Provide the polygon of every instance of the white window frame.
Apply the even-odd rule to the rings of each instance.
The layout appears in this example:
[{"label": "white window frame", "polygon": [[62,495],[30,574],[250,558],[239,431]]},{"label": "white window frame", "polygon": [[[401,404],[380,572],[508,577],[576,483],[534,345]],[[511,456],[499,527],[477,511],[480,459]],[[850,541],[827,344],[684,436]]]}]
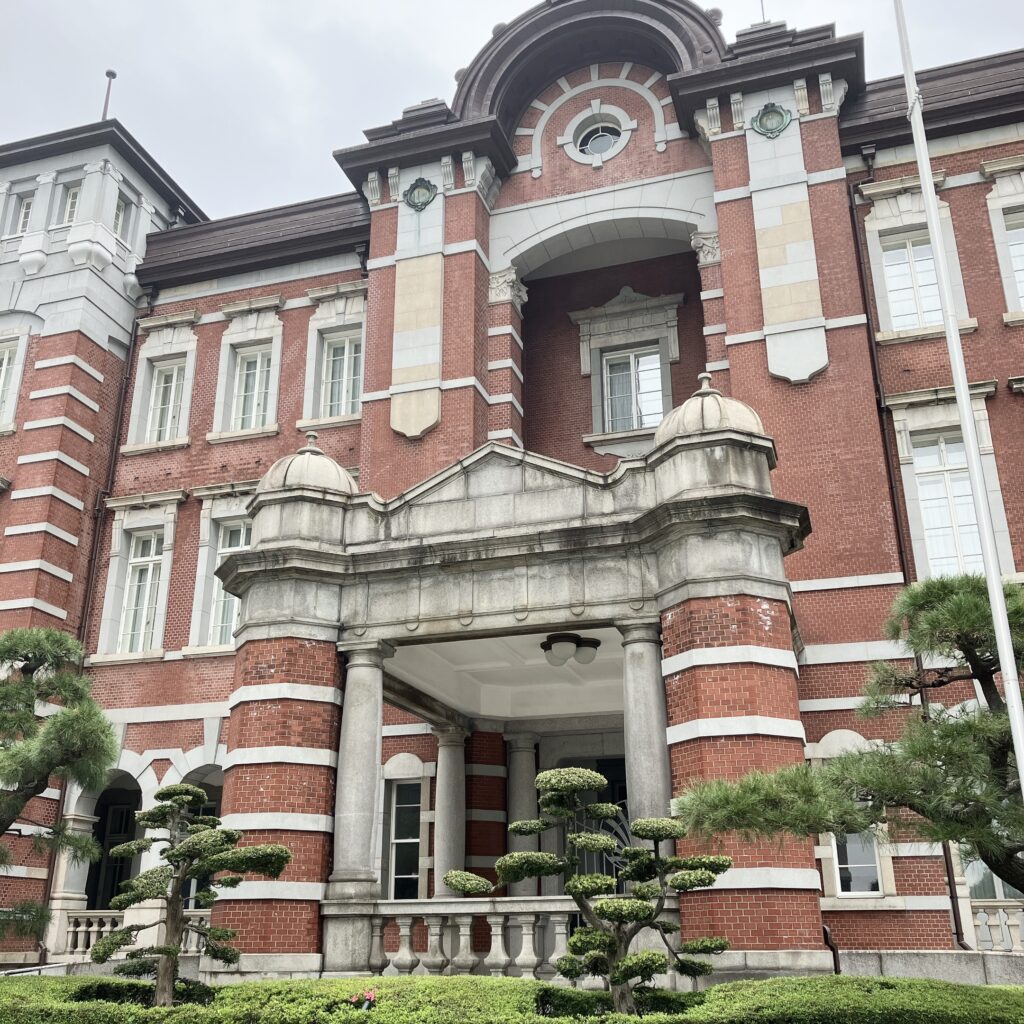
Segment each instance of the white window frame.
[{"label": "white window frame", "polygon": [[327,346],[343,338],[359,339],[361,347],[360,397],[366,362],[365,314],[366,308],[366,281],[356,280],[309,290],[307,294],[317,305],[310,319],[308,331],[302,417],[296,425],[300,430],[358,421],[362,414],[362,402],[354,413],[330,416],[324,414],[324,396],[325,358]]},{"label": "white window frame", "polygon": [[18,403],[29,338],[28,328],[15,328],[13,329],[0,329],[0,353],[3,357],[0,361],[0,433],[6,434],[14,431]]},{"label": "white window frame", "polygon": [[[193,329],[194,313],[183,313],[177,322],[166,323],[151,330],[138,348],[136,374],[128,427],[127,442],[121,449],[122,455],[187,446],[190,442],[188,431],[196,369],[197,337]],[[171,364],[184,362],[184,372],[181,401],[174,435],[162,441],[150,441],[150,431],[155,377],[158,370]]]},{"label": "white window frame", "polygon": [[234,640],[224,646],[210,643],[214,633],[214,608],[219,583],[214,574],[221,561],[219,546],[221,525],[232,522],[248,521],[247,504],[258,481],[252,480],[198,487],[193,490],[193,496],[202,501],[199,519],[198,546],[193,602],[188,645],[183,652],[185,656],[231,653],[234,649]]},{"label": "white window frame", "polygon": [[[885,402],[892,416],[896,436],[905,504],[917,577],[921,579],[931,578],[922,512],[913,457],[913,440],[915,436],[935,434],[959,430],[959,419],[952,387],[886,395]],[[988,499],[994,526],[1000,569],[1005,576],[1015,574],[1013,550],[1005,511],[987,411],[987,399],[996,393],[996,381],[970,384],[972,404],[981,452]]]},{"label": "white window frame", "polygon": [[[322,369],[320,387],[320,419],[356,418],[360,415],[363,373],[363,346],[362,331],[326,335],[323,340]],[[344,354],[342,359],[346,371],[340,382],[342,391],[341,408],[332,410],[329,406],[329,393],[334,382],[328,375],[328,369],[332,363],[332,352],[340,348]],[[352,373],[352,363],[358,359],[358,368]]]},{"label": "white window frame", "polygon": [[393,892],[391,825],[393,817],[395,783],[418,783],[420,787],[419,884],[417,898],[426,899],[429,895],[429,872],[433,865],[432,851],[430,847],[430,826],[434,819],[434,812],[430,803],[430,781],[436,772],[436,762],[424,762],[415,754],[404,752],[392,756],[382,767],[378,795],[377,847],[379,875],[386,898],[390,899]]},{"label": "white window frame", "polygon": [[[836,896],[843,898],[877,898],[883,895],[883,882],[881,862],[879,851],[879,837],[875,831],[869,831],[858,835],[869,837],[874,857],[873,864],[875,869],[878,886],[878,890],[842,890],[841,866],[838,851],[838,838],[834,833],[830,833],[833,857],[833,866],[835,873]],[[854,865],[860,867],[865,865]]]},{"label": "white window frame", "polygon": [[62,186],[60,200],[58,226],[72,226],[76,221],[81,203],[82,191],[82,181],[67,182]]},{"label": "white window frame", "polygon": [[[883,344],[911,341],[943,336],[944,331],[942,323],[904,330],[895,328],[889,304],[889,296],[884,265],[884,248],[887,243],[907,238],[928,237],[922,194],[915,179],[901,179],[896,183],[886,181],[861,185],[861,192],[873,205],[864,222],[871,279],[878,319],[877,342]],[[944,251],[951,280],[954,307],[963,333],[975,330],[978,322],[970,318],[951,213],[948,203],[939,198],[940,239],[933,240],[934,256],[938,259],[940,248]]]},{"label": "white window frame", "polygon": [[[149,402],[146,441],[151,444],[159,444],[178,439],[182,433],[181,415],[184,398],[184,381],[186,369],[186,359],[182,357],[170,360],[158,362],[153,365]],[[170,400],[167,407],[167,421],[162,425],[155,419],[158,408],[158,393],[164,386],[164,378],[170,377]]]},{"label": "white window frame", "polygon": [[993,239],[1005,300],[1004,322],[1011,324],[1024,323],[1024,285],[1019,285],[1014,268],[1007,220],[1024,214],[1024,155],[994,161],[982,165],[982,173],[993,180],[993,187],[986,197]]},{"label": "white window frame", "polygon": [[[95,662],[110,661],[151,660],[162,658],[165,622],[173,562],[174,541],[178,506],[185,496],[183,491],[171,491],[158,494],[109,499],[106,506],[114,512],[111,530],[111,544],[97,654],[91,660]],[[157,592],[151,644],[147,650],[123,651],[121,642],[130,570],[130,559],[133,535],[155,533],[161,536],[162,547],[160,576]]]},{"label": "white window frame", "polygon": [[[602,425],[605,433],[617,433],[641,430],[654,430],[664,417],[666,412],[663,379],[659,390],[662,401],[661,415],[655,424],[642,424],[637,422],[640,416],[638,401],[638,393],[635,389],[637,381],[637,360],[643,356],[654,355],[658,357],[659,365],[659,374],[663,377],[660,347],[656,344],[644,345],[623,349],[606,350],[602,353],[601,368],[602,407]],[[611,399],[609,384],[609,367],[611,363],[624,360],[629,359],[631,388],[630,393],[632,404],[630,426],[612,426]]]},{"label": "white window frame", "polygon": [[[283,325],[276,311],[281,304],[280,297],[271,297],[266,308],[238,310],[233,304],[223,308],[229,318],[229,324],[222,337],[214,415],[213,430],[206,435],[209,442],[216,443],[240,438],[269,435],[278,433],[277,414],[282,355]],[[240,358],[265,350],[269,357],[268,389],[259,425],[243,428],[236,428],[236,395]]]},{"label": "white window frame", "polygon": [[[961,544],[961,525],[958,521],[956,503],[952,488],[952,478],[954,474],[967,477],[968,471],[966,460],[960,465],[951,465],[946,457],[947,444],[953,441],[964,442],[958,427],[936,433],[919,432],[912,435],[911,441],[914,451],[933,441],[938,448],[941,460],[939,466],[932,468],[922,468],[915,462],[914,468],[919,504],[922,477],[942,479],[946,505],[952,528],[952,536],[957,566],[953,572],[939,574],[932,560],[938,555],[928,550],[926,529],[925,540],[929,576],[946,575],[960,575],[968,573],[984,573],[983,565],[967,566]],[[979,530],[978,524],[974,523],[975,531]]]},{"label": "white window frame", "polygon": [[116,200],[112,227],[115,235],[119,240],[127,244],[130,236],[133,205],[130,200],[124,193],[119,191]]},{"label": "white window frame", "polygon": [[1004,212],[1004,216],[1010,260],[1010,269],[1012,273],[1016,302],[1013,306],[1014,310],[1024,310],[1024,207]]},{"label": "white window frame", "polygon": [[[919,265],[922,261],[919,251],[926,247],[930,250],[929,259],[934,269],[936,256],[926,235],[916,233],[908,236],[896,236],[885,238],[882,243],[883,275],[885,280],[887,301],[890,307],[893,329],[897,331],[910,331],[927,330],[942,324],[942,314],[938,301],[937,284],[936,291],[935,308],[929,312],[925,307],[923,299],[922,284],[919,273]],[[915,314],[913,323],[897,322],[896,316],[892,311],[894,284],[890,277],[890,269],[889,253],[900,253],[906,257],[911,291],[913,295]]]},{"label": "white window frame", "polygon": [[10,227],[12,235],[24,235],[30,230],[31,214],[35,201],[36,190],[19,193],[14,195],[14,206],[12,219]]},{"label": "white window frame", "polygon": [[[210,647],[234,647],[233,631],[237,626],[241,606],[240,599],[227,593],[218,577],[211,572],[212,600],[208,641]],[[225,557],[231,554],[249,550],[251,542],[252,521],[246,517],[237,519],[225,519],[217,521],[217,538],[213,568],[218,567]],[[222,614],[222,610],[229,607],[234,610],[233,621],[226,640],[218,635],[225,625]],[[241,543],[229,546],[225,541],[225,533],[235,529],[241,530]]]},{"label": "white window frame", "polygon": [[[387,876],[388,898],[394,900],[399,899],[395,892],[395,883],[399,878],[406,879],[415,878],[417,883],[417,893],[415,897],[405,897],[405,899],[419,899],[419,881],[421,873],[420,862],[422,858],[422,827],[415,837],[395,838],[395,823],[398,807],[416,807],[419,812],[418,816],[422,825],[423,793],[422,784],[416,780],[393,780],[388,785],[389,794],[390,824],[388,838],[388,872]],[[416,849],[416,871],[414,875],[408,874],[396,875],[396,855],[399,846],[414,845]],[[417,804],[405,803],[398,805],[399,790],[405,787],[418,792]]]},{"label": "white window frame", "polygon": [[[117,643],[117,654],[142,654],[153,649],[162,578],[163,560],[163,534],[161,529],[132,531],[128,537],[128,550],[126,566],[125,599],[123,605]],[[129,620],[140,608],[143,622],[141,632],[129,631]],[[132,604],[131,597],[135,587],[141,596]],[[151,545],[149,554],[138,549],[145,544]],[[142,581],[137,585],[135,580],[137,570]],[[137,646],[132,638],[138,635],[139,639]]]},{"label": "white window frame", "polygon": [[[263,430],[267,425],[272,365],[272,353],[270,344],[234,349],[233,382],[229,431],[236,432]],[[250,391],[247,385],[251,367],[253,387]],[[251,407],[245,408],[251,398]]]}]

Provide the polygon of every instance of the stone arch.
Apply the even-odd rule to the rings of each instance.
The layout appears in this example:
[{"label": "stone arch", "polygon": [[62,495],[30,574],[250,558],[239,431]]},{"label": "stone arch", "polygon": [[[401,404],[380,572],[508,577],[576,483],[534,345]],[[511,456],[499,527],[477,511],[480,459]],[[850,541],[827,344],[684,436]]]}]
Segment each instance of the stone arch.
[{"label": "stone arch", "polygon": [[718,65],[726,53],[726,42],[712,16],[688,0],[570,0],[556,4],[542,3],[500,29],[461,74],[452,107],[457,117],[466,120],[492,116],[509,132],[524,109],[549,82],[581,65],[606,61],[629,61],[644,64],[667,75]]},{"label": "stone arch", "polygon": [[807,745],[807,757],[825,760],[847,753],[872,749],[876,746],[876,742],[868,739],[856,731],[847,729],[836,729],[826,734],[818,743]]}]

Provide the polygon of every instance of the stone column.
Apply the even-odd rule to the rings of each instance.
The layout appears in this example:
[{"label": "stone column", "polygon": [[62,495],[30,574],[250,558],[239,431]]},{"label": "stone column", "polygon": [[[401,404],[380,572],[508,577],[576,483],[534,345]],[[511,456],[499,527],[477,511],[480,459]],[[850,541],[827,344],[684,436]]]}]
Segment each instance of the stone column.
[{"label": "stone column", "polygon": [[670,810],[671,782],[666,731],[667,725],[665,694],[661,666],[662,652],[658,624],[648,622],[618,625],[623,636],[624,660],[624,731],[628,808],[631,819],[668,816]]},{"label": "stone column", "polygon": [[438,746],[436,772],[436,788],[434,834],[434,898],[448,898],[460,895],[443,884],[442,878],[449,870],[461,870],[465,869],[466,830],[465,732],[459,729],[435,729]]},{"label": "stone column", "polygon": [[328,894],[330,899],[379,898],[380,880],[374,865],[373,839],[375,830],[383,721],[383,661],[393,654],[393,648],[382,642],[346,651],[345,689],[338,758],[334,823],[334,859]]},{"label": "stone column", "polygon": [[[537,735],[530,733],[517,733],[504,736],[508,747],[508,781],[507,802],[509,823],[520,820],[536,819],[539,815],[538,796],[535,784]],[[522,836],[509,832],[507,842],[509,852],[534,851],[539,850],[539,835]],[[520,882],[509,884],[509,895],[515,897],[532,897],[537,895],[537,879],[527,879]]]},{"label": "stone column", "polygon": [[[87,909],[86,887],[90,863],[84,860],[75,860],[67,850],[60,851],[55,860],[51,896],[49,905],[53,915],[47,927],[45,941],[47,950],[52,953],[64,953],[66,948],[67,936],[65,912],[73,913]],[[69,831],[77,835],[92,837],[98,817],[77,811],[65,814],[63,821]],[[93,808],[96,797],[81,801]]]}]

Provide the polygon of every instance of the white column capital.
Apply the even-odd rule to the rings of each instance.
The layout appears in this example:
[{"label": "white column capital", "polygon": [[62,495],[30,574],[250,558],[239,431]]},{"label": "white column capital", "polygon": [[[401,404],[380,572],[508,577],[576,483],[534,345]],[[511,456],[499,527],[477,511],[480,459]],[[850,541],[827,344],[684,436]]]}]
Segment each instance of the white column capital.
[{"label": "white column capital", "polygon": [[515,733],[507,733],[503,734],[503,738],[508,745],[510,752],[527,751],[533,751],[539,741],[539,735],[535,733],[525,732],[519,732]]},{"label": "white column capital", "polygon": [[395,653],[395,648],[386,642],[381,641],[355,647],[349,647],[341,650],[348,668],[366,667],[373,668],[382,668],[384,660],[393,657]]},{"label": "white column capital", "polygon": [[432,734],[435,736],[439,747],[446,746],[460,746],[464,744],[468,734],[465,730],[455,727],[438,726],[431,729]]},{"label": "white column capital", "polygon": [[620,623],[616,627],[623,636],[622,646],[635,643],[645,643],[660,644],[661,634],[660,622],[647,621],[649,622]]}]

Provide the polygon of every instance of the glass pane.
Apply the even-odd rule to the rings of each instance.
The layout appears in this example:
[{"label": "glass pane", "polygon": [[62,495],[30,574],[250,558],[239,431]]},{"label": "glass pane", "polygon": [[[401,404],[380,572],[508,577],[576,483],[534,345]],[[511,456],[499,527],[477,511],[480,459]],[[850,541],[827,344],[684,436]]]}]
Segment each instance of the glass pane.
[{"label": "glass pane", "polygon": [[418,877],[412,877],[408,878],[395,878],[393,882],[393,899],[400,900],[412,900],[418,898],[418,888],[419,884]]},{"label": "glass pane", "polygon": [[420,802],[421,786],[419,782],[413,783],[398,783],[395,788],[395,799],[396,805],[415,805],[418,809]]},{"label": "glass pane", "polygon": [[628,356],[607,361],[605,365],[605,378],[607,401],[607,417],[606,430],[612,431],[633,429],[633,414],[631,362]]},{"label": "glass pane", "polygon": [[837,862],[840,890],[847,893],[879,892],[880,887],[874,851],[874,839],[869,833],[836,837]]},{"label": "glass pane", "polygon": [[660,358],[658,352],[649,352],[636,356],[636,375],[638,418],[637,427],[656,426],[663,417],[663,402],[661,388]]},{"label": "glass pane", "polygon": [[394,826],[394,836],[395,840],[410,839],[418,839],[420,831],[420,807],[400,806],[395,809]]},{"label": "glass pane", "polygon": [[419,844],[415,842],[402,842],[394,844],[394,873],[396,878],[403,875],[417,875],[419,868]]},{"label": "glass pane", "polygon": [[971,899],[978,900],[991,900],[997,898],[994,876],[984,863],[979,860],[965,861],[964,871],[966,880],[969,886]]}]

